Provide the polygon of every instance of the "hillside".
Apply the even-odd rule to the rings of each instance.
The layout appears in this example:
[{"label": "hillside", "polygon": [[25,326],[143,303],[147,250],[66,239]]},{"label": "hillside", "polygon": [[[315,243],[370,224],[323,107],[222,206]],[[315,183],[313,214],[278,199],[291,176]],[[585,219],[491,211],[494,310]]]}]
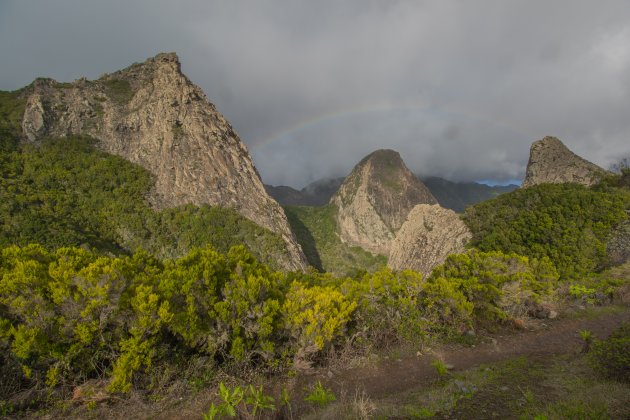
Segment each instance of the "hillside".
[{"label": "hillside", "polygon": [[494,199],[469,207],[464,214],[464,220],[473,233],[472,245],[482,250],[500,250],[504,252],[514,252],[534,258],[549,258],[555,265],[564,279],[574,279],[601,268],[607,263],[606,243],[613,229],[628,219],[626,210],[630,208],[630,195],[627,189],[615,189],[604,191],[586,188],[580,184],[542,184],[504,194]]},{"label": "hillside", "polygon": [[317,207],[303,206],[286,206],[285,210],[291,227],[304,251],[310,265],[319,270],[337,275],[347,275],[353,277],[362,272],[372,272],[386,265],[388,257],[381,255],[374,255],[360,247],[347,244],[341,241],[338,233],[336,207],[331,205]]},{"label": "hillside", "polygon": [[154,184],[154,177],[143,168],[94,148],[96,140],[86,137],[68,137],[59,139],[47,139],[37,146],[31,144],[15,145],[0,158],[0,196],[4,197],[0,204],[0,246],[18,245],[22,246],[39,242],[51,251],[64,246],[83,246],[104,253],[125,254],[141,247],[163,258],[183,256],[196,246],[212,245],[221,252],[227,252],[231,246],[243,244],[260,259],[277,268],[285,267],[291,264],[291,257],[279,235],[259,226],[228,208],[186,205],[158,211],[151,207],[148,199]]},{"label": "hillside", "polygon": [[267,194],[246,148],[231,126],[208,100],[202,90],[191,82],[182,72],[178,57],[173,53],[161,54],[95,80],[80,79],[71,83],[60,83],[50,79],[38,79],[19,92],[19,98],[25,102],[20,134],[30,142],[38,143],[46,137],[58,138],[75,135],[86,135],[98,140],[96,146],[107,153],[119,156],[146,169],[154,177],[154,185],[148,197],[155,209],[165,209],[187,204],[218,206],[231,208],[255,223],[281,236],[291,257],[286,269],[304,269],[306,262],[304,256],[293,236],[281,207]]}]

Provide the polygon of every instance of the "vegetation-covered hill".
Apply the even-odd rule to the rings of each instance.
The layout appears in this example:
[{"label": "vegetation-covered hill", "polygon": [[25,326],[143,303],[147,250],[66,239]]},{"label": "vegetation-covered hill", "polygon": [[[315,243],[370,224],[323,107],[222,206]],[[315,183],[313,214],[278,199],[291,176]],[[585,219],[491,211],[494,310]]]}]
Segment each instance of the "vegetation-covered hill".
[{"label": "vegetation-covered hill", "polygon": [[4,136],[4,151],[0,160],[0,197],[0,246],[39,243],[51,250],[66,246],[86,246],[102,252],[126,253],[141,247],[159,256],[172,257],[184,255],[193,247],[210,244],[224,253],[233,245],[243,244],[262,260],[278,268],[289,258],[282,240],[279,236],[253,223],[232,210],[216,207],[187,205],[157,212],[150,207],[146,198],[153,184],[153,177],[144,169],[123,159],[100,151],[93,147],[93,140],[86,137],[75,137],[45,140],[40,146],[10,143],[10,137]]},{"label": "vegetation-covered hill", "polygon": [[606,243],[613,227],[627,219],[626,209],[630,208],[630,195],[628,190],[618,188],[592,189],[576,184],[541,184],[524,189],[520,189],[468,208],[464,216],[465,221],[473,233],[472,245],[484,251],[499,250],[506,252],[513,252],[535,258],[547,257],[551,259],[564,279],[576,279],[604,266],[607,262]]}]

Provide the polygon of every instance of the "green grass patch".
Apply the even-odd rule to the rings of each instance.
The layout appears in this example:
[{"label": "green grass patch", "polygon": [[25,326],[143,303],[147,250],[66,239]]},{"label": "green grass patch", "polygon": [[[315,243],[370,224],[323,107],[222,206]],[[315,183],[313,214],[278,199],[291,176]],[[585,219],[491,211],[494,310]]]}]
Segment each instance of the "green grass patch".
[{"label": "green grass patch", "polygon": [[589,366],[585,355],[565,355],[542,360],[523,357],[486,365],[455,374],[446,380],[442,379],[428,387],[410,390],[405,393],[374,401],[377,408],[375,418],[425,418],[430,417],[445,418],[486,418],[559,419],[574,418],[578,419],[627,418],[630,414],[630,385],[604,379],[597,376]]}]

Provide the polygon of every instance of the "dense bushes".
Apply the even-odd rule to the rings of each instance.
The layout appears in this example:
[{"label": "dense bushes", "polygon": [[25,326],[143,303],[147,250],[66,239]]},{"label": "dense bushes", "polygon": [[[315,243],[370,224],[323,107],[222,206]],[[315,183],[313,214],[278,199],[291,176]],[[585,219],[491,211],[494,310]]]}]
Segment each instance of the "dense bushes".
[{"label": "dense bushes", "polygon": [[464,216],[465,221],[473,233],[472,245],[483,251],[499,250],[508,253],[512,252],[538,259],[546,257],[552,261],[563,279],[572,279],[585,275],[602,266],[606,261],[606,241],[612,227],[628,218],[624,210],[629,204],[628,195],[613,188],[603,191],[599,191],[575,184],[543,184],[502,195],[494,199],[468,208]]},{"label": "dense bushes", "polygon": [[361,348],[386,345],[402,341],[418,342],[428,336],[455,334],[469,328],[479,319],[502,319],[512,315],[510,309],[530,299],[539,299],[547,293],[556,273],[544,262],[530,261],[520,256],[476,252],[452,257],[426,281],[419,273],[408,271],[395,273],[387,269],[353,279],[317,273],[285,274],[272,271],[239,245],[222,254],[209,247],[193,250],[183,258],[161,261],[144,252],[118,257],[104,257],[80,248],[61,248],[51,253],[38,244],[24,247],[11,246],[3,249],[0,255],[0,348],[6,373],[20,367],[25,381],[36,385],[52,387],[74,386],[90,378],[108,377],[111,391],[128,391],[133,385],[146,386],[142,378],[156,366],[178,360],[178,355],[206,357],[228,368],[258,367],[273,369],[302,362],[311,363],[336,346],[349,345]]},{"label": "dense bushes", "polygon": [[38,146],[25,144],[0,155],[0,196],[4,197],[0,204],[0,246],[25,245],[35,242],[50,250],[66,246],[87,246],[102,252],[127,253],[141,247],[163,258],[173,258],[184,255],[193,248],[209,244],[226,254],[231,246],[243,244],[265,262],[275,267],[283,266],[289,258],[282,238],[246,219],[233,210],[206,206],[197,207],[190,205],[157,212],[150,208],[145,198],[153,183],[152,177],[146,170],[121,158],[98,151],[90,138],[74,137],[63,139],[51,139]]}]

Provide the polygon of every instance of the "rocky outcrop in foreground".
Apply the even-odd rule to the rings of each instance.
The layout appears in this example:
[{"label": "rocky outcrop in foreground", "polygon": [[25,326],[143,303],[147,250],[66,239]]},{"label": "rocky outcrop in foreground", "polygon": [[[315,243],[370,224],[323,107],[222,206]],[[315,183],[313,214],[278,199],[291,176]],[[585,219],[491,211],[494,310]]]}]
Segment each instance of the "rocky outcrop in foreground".
[{"label": "rocky outcrop in foreground", "polygon": [[377,150],[364,158],[352,171],[332,198],[330,203],[338,207],[337,224],[340,237],[344,242],[361,247],[375,254],[388,255],[391,242],[406,219],[409,212],[418,204],[436,204],[436,200],[422,182],[417,179],[405,165],[398,152],[391,150]]},{"label": "rocky outcrop in foreground", "polygon": [[576,183],[588,186],[595,184],[608,173],[604,169],[584,159],[570,151],[560,140],[554,137],[548,136],[535,142],[531,145],[529,161],[527,167],[525,180],[522,185],[524,188],[544,183]]},{"label": "rocky outcrop in foreground", "polygon": [[88,135],[99,140],[98,146],[106,152],[120,156],[147,169],[155,176],[156,184],[150,200],[156,208],[166,208],[189,203],[198,205],[205,204],[234,208],[245,217],[283,237],[292,260],[287,269],[301,269],[306,267],[306,260],[290,229],[285,215],[278,203],[268,196],[247,150],[231,126],[208,100],[202,90],[181,73],[178,57],[173,53],[159,55],[94,81],[83,79],[70,83],[59,83],[50,79],[39,79],[25,89],[27,93],[27,103],[22,125],[23,131],[28,140],[36,142],[45,137],[56,137],[72,135]]},{"label": "rocky outcrop in foreground", "polygon": [[434,267],[444,262],[448,255],[465,252],[465,246],[472,236],[468,228],[454,211],[435,205],[420,204],[414,207],[408,215],[406,220],[400,229],[391,245],[388,264],[393,270],[412,269],[429,275]]}]

